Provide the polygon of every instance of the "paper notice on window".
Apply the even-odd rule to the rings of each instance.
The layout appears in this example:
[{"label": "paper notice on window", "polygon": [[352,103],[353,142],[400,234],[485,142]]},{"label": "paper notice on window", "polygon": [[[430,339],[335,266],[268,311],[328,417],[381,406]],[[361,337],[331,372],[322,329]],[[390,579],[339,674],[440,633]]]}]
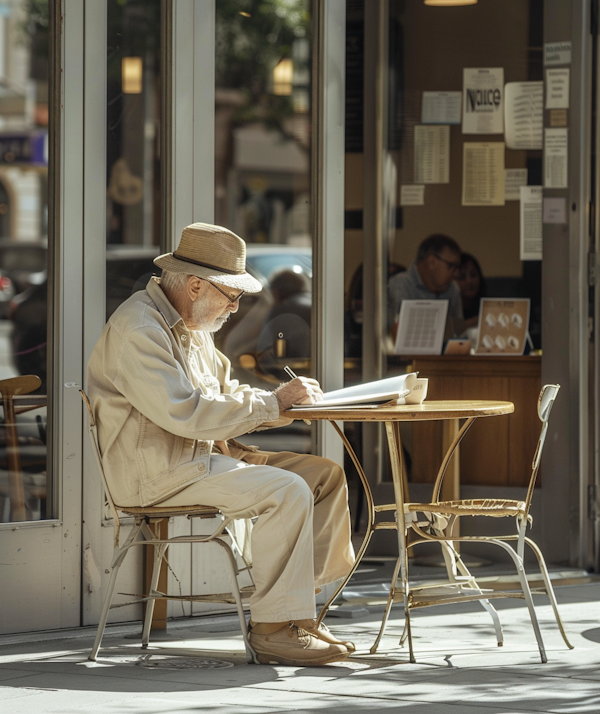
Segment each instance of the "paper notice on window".
[{"label": "paper notice on window", "polygon": [[572,45],[570,41],[566,42],[546,43],[544,46],[544,65],[562,65],[571,63]]},{"label": "paper notice on window", "polygon": [[505,201],[514,200],[520,200],[520,187],[527,185],[528,169],[506,169],[505,174]]},{"label": "paper notice on window", "polygon": [[541,149],[543,142],[543,82],[513,82],[505,84],[505,138],[507,149]]},{"label": "paper notice on window", "polygon": [[570,70],[567,68],[551,69],[546,70],[546,109],[569,109],[569,96]]},{"label": "paper notice on window", "polygon": [[450,126],[415,125],[414,180],[415,184],[430,184],[449,183],[450,137]]},{"label": "paper notice on window", "polygon": [[422,111],[421,124],[438,124],[459,125],[461,122],[461,102],[462,96],[461,92],[430,92],[424,91],[422,101]]},{"label": "paper notice on window", "polygon": [[568,188],[568,128],[548,128],[544,130],[544,187],[549,188]]},{"label": "paper notice on window", "polygon": [[545,224],[558,224],[567,225],[567,203],[565,198],[561,197],[548,197],[543,200],[542,222]]},{"label": "paper notice on window", "polygon": [[400,206],[409,206],[424,205],[424,195],[425,185],[401,185],[400,200]]},{"label": "paper notice on window", "polygon": [[463,146],[463,171],[462,206],[495,205],[505,205],[505,185],[504,142],[476,143],[465,142]]},{"label": "paper notice on window", "polygon": [[542,196],[543,190],[541,186],[523,186],[520,190],[521,195],[520,212],[520,260],[542,260]]},{"label": "paper notice on window", "polygon": [[503,133],[504,112],[504,72],[503,68],[463,68],[463,105],[462,134],[490,134]]}]

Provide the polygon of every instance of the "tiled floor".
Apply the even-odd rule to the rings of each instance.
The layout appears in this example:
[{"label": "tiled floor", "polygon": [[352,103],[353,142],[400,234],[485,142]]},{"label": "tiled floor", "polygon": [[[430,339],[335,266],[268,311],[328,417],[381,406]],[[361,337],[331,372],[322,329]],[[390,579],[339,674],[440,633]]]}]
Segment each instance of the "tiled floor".
[{"label": "tiled floor", "polygon": [[[542,665],[526,609],[521,601],[497,601],[504,629],[505,645],[498,649],[489,617],[477,603],[416,611],[412,623],[417,664],[409,665],[406,651],[395,647],[404,622],[396,608],[380,656],[366,654],[377,630],[382,608],[371,601],[349,600],[348,614],[369,611],[363,617],[329,618],[330,627],[342,636],[355,639],[359,652],[347,661],[321,668],[304,668],[246,665],[242,642],[233,618],[198,619],[172,625],[167,636],[151,654],[142,654],[131,635],[140,630],[138,625],[109,628],[98,663],[86,660],[94,630],[0,638],[0,713],[5,714],[68,714],[85,711],[100,714],[163,714],[195,712],[257,714],[295,711],[349,714],[375,711],[428,714],[521,714],[527,712],[600,712],[600,582],[556,587],[562,615],[575,648],[568,651],[558,632],[546,599],[539,598],[538,614],[550,662]],[[185,654],[173,657],[175,649]]]}]

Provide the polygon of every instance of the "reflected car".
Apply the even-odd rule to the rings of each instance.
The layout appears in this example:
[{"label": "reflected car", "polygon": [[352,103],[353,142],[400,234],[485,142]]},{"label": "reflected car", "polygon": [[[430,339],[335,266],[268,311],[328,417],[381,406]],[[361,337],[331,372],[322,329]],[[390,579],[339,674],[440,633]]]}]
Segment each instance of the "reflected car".
[{"label": "reflected car", "polygon": [[47,271],[47,246],[45,241],[20,241],[4,238],[0,240],[0,270],[3,276],[7,277],[13,284],[15,292],[19,293],[25,290],[31,285],[30,276]]}]

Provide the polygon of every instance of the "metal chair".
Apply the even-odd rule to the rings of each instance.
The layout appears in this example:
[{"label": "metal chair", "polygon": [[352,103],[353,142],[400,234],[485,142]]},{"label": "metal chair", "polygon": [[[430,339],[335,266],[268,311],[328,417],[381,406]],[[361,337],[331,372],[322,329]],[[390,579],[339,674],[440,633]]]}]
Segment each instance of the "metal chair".
[{"label": "metal chair", "polygon": [[[402,528],[405,538],[400,537],[400,552],[394,572],[388,600],[380,631],[370,652],[376,651],[384,633],[392,604],[397,598],[404,602],[405,625],[400,644],[408,640],[410,661],[415,662],[411,632],[410,612],[413,608],[471,600],[479,601],[492,617],[499,647],[504,643],[498,614],[489,601],[493,598],[525,598],[543,664],[547,658],[531,594],[543,593],[549,597],[558,627],[567,646],[573,648],[567,637],[559,614],[556,600],[542,552],[533,540],[526,536],[526,529],[532,522],[530,508],[552,407],[560,385],[544,385],[538,398],[538,415],[542,425],[532,464],[532,471],[525,501],[497,498],[447,501],[438,500],[449,456],[445,460],[434,485],[432,501],[428,503],[404,503],[403,515],[397,518],[396,528]],[[455,542],[476,542],[492,544],[504,550],[513,561],[519,578],[520,591],[505,591],[483,590],[469,571],[455,546]],[[440,543],[448,575],[448,581],[420,585],[409,585],[407,550],[423,543],[433,541]],[[454,527],[461,517],[516,518],[517,533],[480,536],[454,536]],[[527,578],[524,557],[525,543],[531,548],[536,557],[545,587],[531,590]],[[469,420],[463,425],[456,442],[460,442],[470,425]],[[396,504],[376,506],[376,511],[396,510]],[[406,535],[411,528],[418,537],[407,544]]]},{"label": "metal chair", "polygon": [[[121,507],[114,503],[104,471],[97,433],[96,421],[88,398],[84,391],[80,390],[82,398],[87,408],[89,420],[89,432],[94,452],[101,476],[107,501],[114,518],[114,550],[111,566],[111,572],[95,640],[88,660],[95,661],[99,651],[109,612],[112,606],[113,595],[119,570],[129,550],[135,546],[145,545],[154,547],[153,567],[148,595],[131,602],[123,603],[128,605],[140,602],[147,603],[142,632],[142,648],[148,648],[155,600],[172,600],[236,604],[248,662],[257,662],[256,656],[248,640],[248,631],[242,603],[242,594],[247,595],[254,590],[253,586],[240,589],[238,579],[240,572],[249,571],[248,567],[238,568],[232,545],[223,538],[232,519],[224,516],[217,508],[201,505],[194,505],[183,507]],[[208,595],[169,595],[157,590],[162,562],[166,559],[167,549],[174,544],[214,544],[222,549],[230,576],[231,592]],[[211,535],[188,535],[159,538],[149,525],[174,516],[196,517],[214,519],[218,525]],[[121,516],[134,517],[134,525],[124,543],[120,545]]]}]

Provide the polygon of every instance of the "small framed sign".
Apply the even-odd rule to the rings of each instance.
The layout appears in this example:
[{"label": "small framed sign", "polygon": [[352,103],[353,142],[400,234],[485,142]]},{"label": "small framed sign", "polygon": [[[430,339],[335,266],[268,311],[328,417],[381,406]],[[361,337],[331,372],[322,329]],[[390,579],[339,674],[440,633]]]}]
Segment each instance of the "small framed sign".
[{"label": "small framed sign", "polygon": [[475,353],[481,355],[522,355],[524,351],[527,335],[529,320],[530,300],[522,298],[507,300],[500,300],[484,298],[480,304],[478,340]]},{"label": "small framed sign", "polygon": [[448,300],[403,300],[400,308],[398,328],[395,346],[395,354],[408,355],[437,355],[441,354],[448,308]]}]

